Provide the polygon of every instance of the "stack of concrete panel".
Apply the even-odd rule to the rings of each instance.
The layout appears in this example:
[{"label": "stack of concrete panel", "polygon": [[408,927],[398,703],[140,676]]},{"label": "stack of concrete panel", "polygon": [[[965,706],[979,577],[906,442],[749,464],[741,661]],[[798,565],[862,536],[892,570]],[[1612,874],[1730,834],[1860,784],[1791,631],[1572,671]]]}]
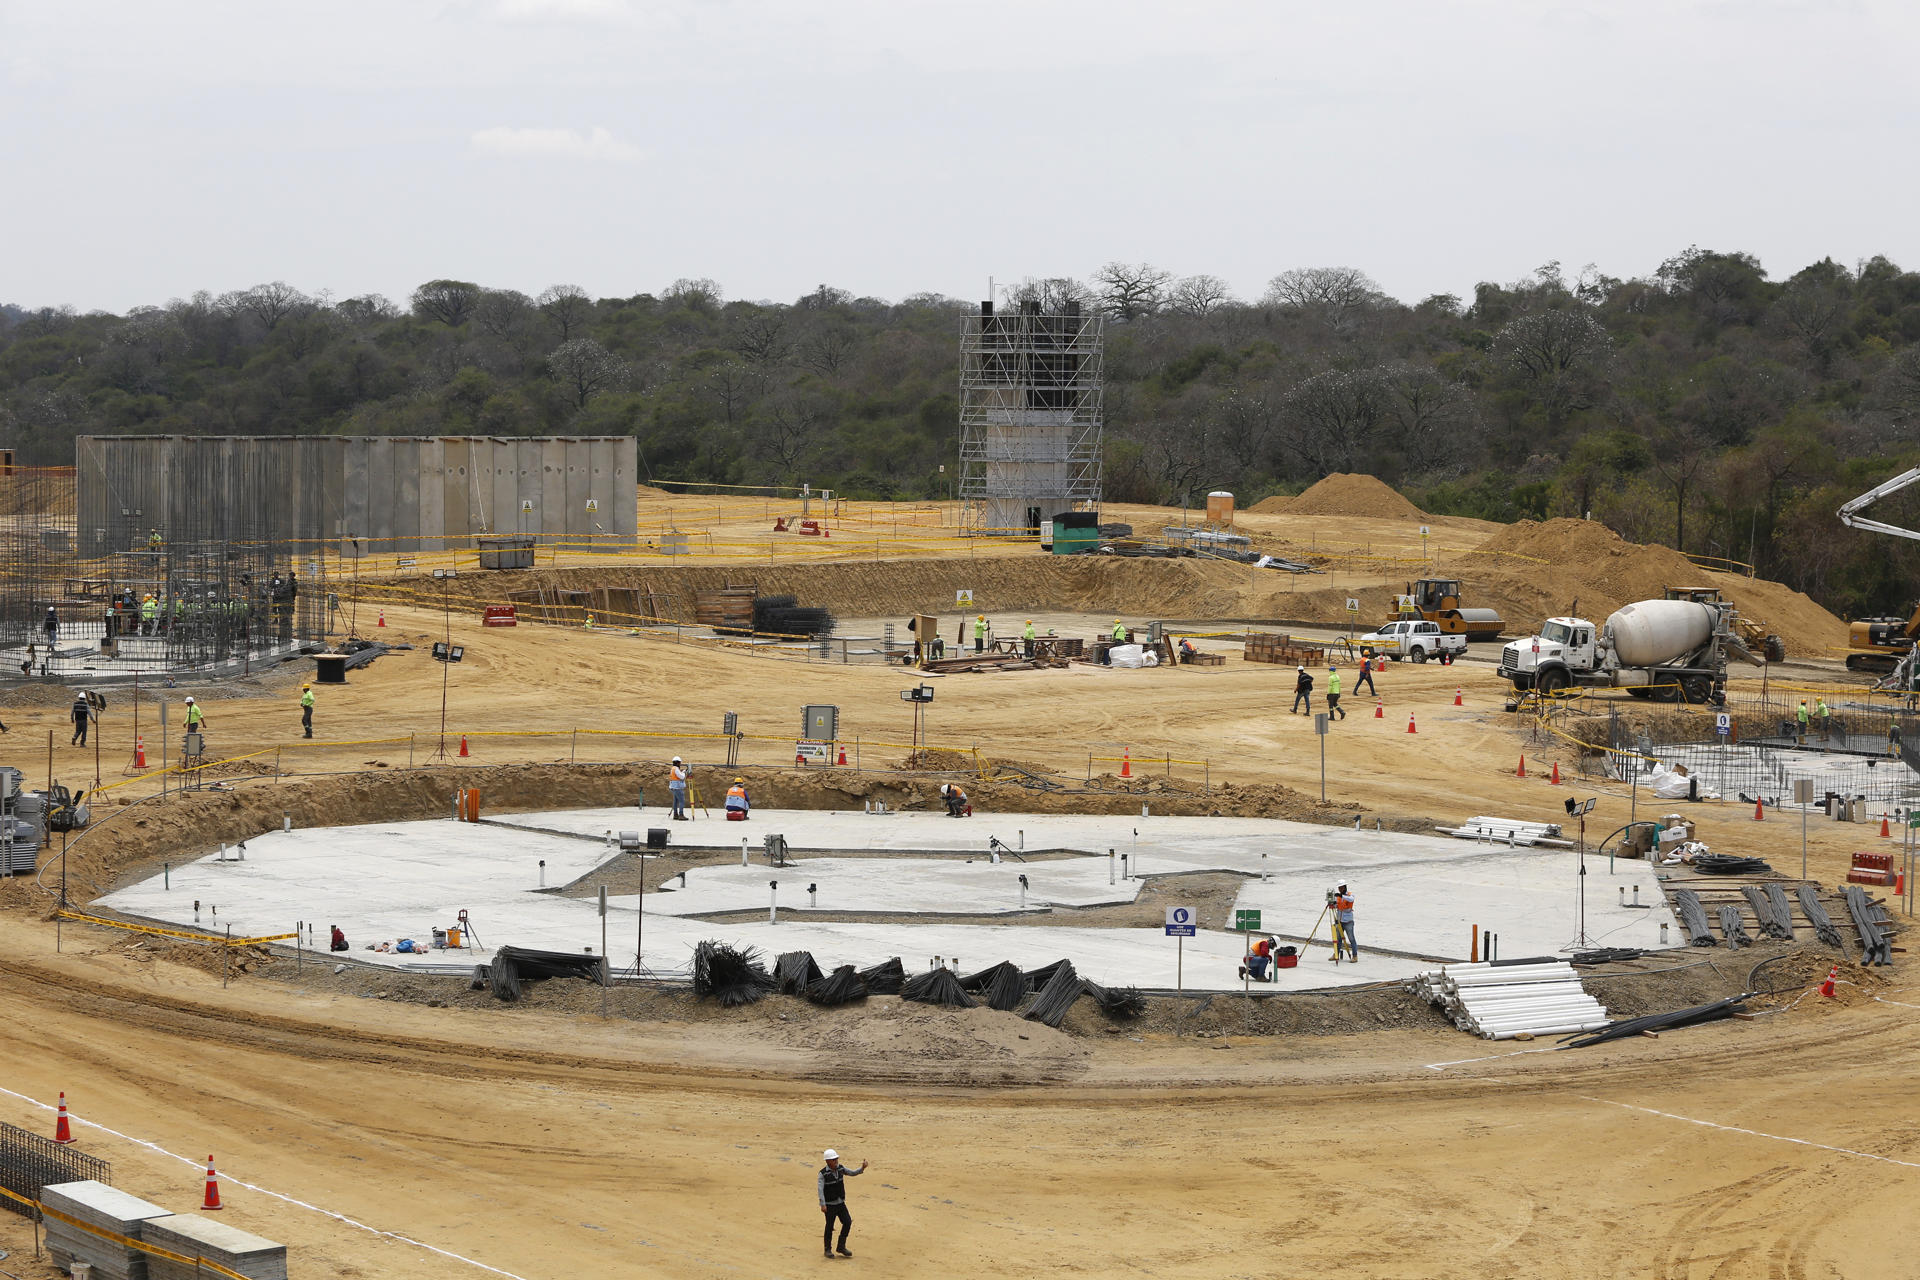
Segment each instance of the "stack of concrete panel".
[{"label": "stack of concrete panel", "polygon": [[[142,1225],[141,1241],[189,1257],[200,1257],[256,1280],[287,1280],[287,1247],[254,1235],[207,1216],[184,1214]],[[204,1280],[204,1274],[193,1267],[160,1257],[147,1258],[149,1280]]]},{"label": "stack of concrete panel", "polygon": [[[142,1239],[145,1225],[173,1217],[171,1212],[94,1180],[48,1185],[40,1192],[43,1207],[128,1239]],[[75,1261],[91,1264],[94,1276],[102,1280],[149,1280],[148,1257],[140,1251],[73,1226],[48,1214],[44,1224],[47,1243],[56,1266],[69,1270]]]}]

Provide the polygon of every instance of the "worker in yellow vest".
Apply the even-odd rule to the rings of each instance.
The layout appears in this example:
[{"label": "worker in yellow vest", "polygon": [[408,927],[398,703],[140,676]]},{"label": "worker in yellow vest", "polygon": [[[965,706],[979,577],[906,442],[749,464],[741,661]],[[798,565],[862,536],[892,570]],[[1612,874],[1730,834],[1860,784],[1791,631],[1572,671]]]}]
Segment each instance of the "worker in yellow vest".
[{"label": "worker in yellow vest", "polygon": [[157,617],[159,608],[157,601],[153,593],[149,592],[144,595],[140,608],[141,635],[153,635],[155,628],[155,621]]},{"label": "worker in yellow vest", "polygon": [[1024,655],[1029,658],[1033,657],[1035,647],[1036,631],[1033,621],[1029,618],[1025,624],[1022,636]]},{"label": "worker in yellow vest", "polygon": [[193,697],[189,696],[185,700],[186,732],[191,733],[202,732],[204,723],[204,714]]},{"label": "worker in yellow vest", "polygon": [[1120,619],[1114,619],[1112,638],[1115,643],[1127,643],[1129,639],[1128,630]]},{"label": "worker in yellow vest", "polygon": [[313,709],[316,701],[309,682],[302,685],[302,695],[300,699],[304,737],[308,739],[312,738]]},{"label": "worker in yellow vest", "polygon": [[986,618],[982,614],[977,616],[974,625],[974,651],[978,653],[984,651],[987,628]]}]

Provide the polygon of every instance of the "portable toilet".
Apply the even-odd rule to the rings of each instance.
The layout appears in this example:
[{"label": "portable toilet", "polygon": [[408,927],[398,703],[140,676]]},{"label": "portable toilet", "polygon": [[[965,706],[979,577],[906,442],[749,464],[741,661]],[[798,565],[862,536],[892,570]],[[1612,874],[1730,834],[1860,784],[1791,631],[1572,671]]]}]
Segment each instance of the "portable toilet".
[{"label": "portable toilet", "polygon": [[1234,494],[1226,491],[1211,491],[1207,498],[1207,520],[1209,524],[1230,526],[1233,522],[1234,510]]}]

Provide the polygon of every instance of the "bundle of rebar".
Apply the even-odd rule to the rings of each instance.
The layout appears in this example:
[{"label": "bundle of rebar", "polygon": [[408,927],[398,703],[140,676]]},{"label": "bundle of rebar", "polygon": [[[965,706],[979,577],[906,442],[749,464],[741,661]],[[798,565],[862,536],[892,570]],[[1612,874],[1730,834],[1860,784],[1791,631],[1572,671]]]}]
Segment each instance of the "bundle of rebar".
[{"label": "bundle of rebar", "polygon": [[816,1005],[835,1006],[864,998],[870,993],[851,964],[837,967],[832,975],[813,982],[805,989],[805,998]]},{"label": "bundle of rebar", "polygon": [[1484,1038],[1499,1039],[1588,1030],[1606,1025],[1607,1011],[1583,988],[1579,975],[1569,963],[1550,959],[1526,964],[1499,965],[1488,963],[1457,965],[1415,976],[1408,989],[1441,1008],[1458,1027]]},{"label": "bundle of rebar", "polygon": [[1667,1013],[1648,1015],[1611,1024],[1603,1030],[1569,1041],[1565,1047],[1579,1048],[1649,1032],[1681,1028],[1726,1018],[1739,1011],[1749,997],[1743,994],[1732,997]]},{"label": "bundle of rebar", "polygon": [[1802,909],[1814,928],[1819,941],[1826,945],[1843,949],[1844,944],[1840,933],[1832,921],[1820,899],[1819,889],[1813,885],[1800,885],[1795,892]]},{"label": "bundle of rebar", "polygon": [[776,960],[774,971],[775,991],[779,994],[805,995],[813,985],[822,979],[823,974],[810,952],[802,950],[781,954]]},{"label": "bundle of rebar", "polygon": [[1716,947],[1718,943],[1710,928],[1704,908],[1697,894],[1692,889],[1677,889],[1674,895],[1676,907],[1682,926],[1688,934],[1690,945],[1701,947]]},{"label": "bundle of rebar", "polygon": [[1705,874],[1724,875],[1769,874],[1774,870],[1767,862],[1758,858],[1712,853],[1701,853],[1694,857],[1692,864],[1694,871]]},{"label": "bundle of rebar", "polygon": [[858,975],[870,994],[881,995],[896,995],[900,993],[905,980],[904,967],[900,957],[894,957],[875,966],[859,971]]},{"label": "bundle of rebar", "polygon": [[1086,994],[1094,999],[1103,1014],[1113,1019],[1135,1019],[1145,1014],[1147,1007],[1146,999],[1137,987],[1107,988],[1088,980],[1083,980],[1083,987]]},{"label": "bundle of rebar", "polygon": [[1793,940],[1794,934],[1789,908],[1780,885],[1776,883],[1764,887],[1751,885],[1742,887],[1742,895],[1753,909],[1755,917],[1764,936],[1776,940]]},{"label": "bundle of rebar", "polygon": [[1576,967],[1591,967],[1640,958],[1645,954],[1644,950],[1636,948],[1598,948],[1589,950],[1577,951],[1572,954],[1569,963]]},{"label": "bundle of rebar", "polygon": [[1083,985],[1070,962],[1062,961],[1055,967],[1051,978],[1041,989],[1024,1016],[1028,1020],[1038,1021],[1052,1028],[1058,1028],[1072,1006],[1083,993]]},{"label": "bundle of rebar", "polygon": [[1045,987],[1062,967],[1071,967],[1069,960],[1063,959],[1037,968],[1027,969],[1026,976],[1033,989],[1038,990]]},{"label": "bundle of rebar", "polygon": [[509,1002],[519,999],[523,993],[523,980],[540,980],[557,977],[570,977],[584,979],[603,986],[610,984],[610,974],[605,957],[502,946],[487,965],[489,983],[495,998]]},{"label": "bundle of rebar", "polygon": [[987,1005],[991,1008],[1003,1011],[1011,1011],[1017,1007],[1029,989],[1026,975],[1014,964],[1008,962],[996,967],[995,976],[985,991]]},{"label": "bundle of rebar", "polygon": [[725,1007],[735,1007],[756,1002],[774,990],[775,981],[758,959],[753,948],[736,948],[728,944],[709,940],[697,944],[694,953],[693,988],[696,998],[715,997]]},{"label": "bundle of rebar", "polygon": [[1891,951],[1890,940],[1882,925],[1887,919],[1859,885],[1850,884],[1843,886],[1842,892],[1858,933],[1863,951],[1862,963],[1878,966],[1891,964]]},{"label": "bundle of rebar", "polygon": [[946,967],[937,967],[904,982],[900,994],[906,1000],[957,1008],[974,1008],[976,1003],[961,987],[958,977]]},{"label": "bundle of rebar", "polygon": [[1009,966],[1012,962],[1003,961],[973,973],[960,976],[959,980],[963,990],[975,995],[984,994],[1003,970]]},{"label": "bundle of rebar", "polygon": [[1744,927],[1744,918],[1739,907],[1735,904],[1727,903],[1719,906],[1718,913],[1722,931],[1730,947],[1736,950],[1744,946],[1752,946],[1752,941]]}]

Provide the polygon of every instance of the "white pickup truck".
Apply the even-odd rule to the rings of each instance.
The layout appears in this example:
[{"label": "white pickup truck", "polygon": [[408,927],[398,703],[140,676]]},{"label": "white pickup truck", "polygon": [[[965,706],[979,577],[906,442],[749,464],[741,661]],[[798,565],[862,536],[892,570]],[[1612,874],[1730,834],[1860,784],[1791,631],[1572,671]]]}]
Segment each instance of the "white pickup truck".
[{"label": "white pickup truck", "polygon": [[1395,621],[1360,637],[1354,642],[1364,656],[1383,655],[1395,661],[1405,658],[1416,663],[1422,663],[1445,652],[1457,657],[1465,654],[1468,642],[1465,634],[1449,634],[1442,631],[1436,622],[1414,619]]}]

